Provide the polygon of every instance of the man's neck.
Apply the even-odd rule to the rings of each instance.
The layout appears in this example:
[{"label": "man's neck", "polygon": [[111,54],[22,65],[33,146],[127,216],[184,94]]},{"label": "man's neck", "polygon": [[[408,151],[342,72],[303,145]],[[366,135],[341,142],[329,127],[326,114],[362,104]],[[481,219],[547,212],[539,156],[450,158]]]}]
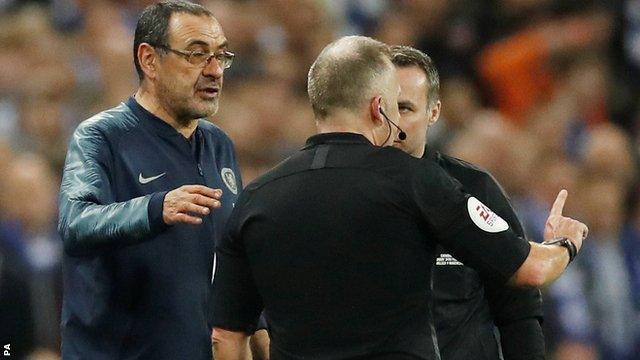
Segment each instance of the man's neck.
[{"label": "man's neck", "polygon": [[134,96],[135,100],[145,109],[163,121],[167,123],[187,139],[190,139],[198,125],[198,120],[194,119],[187,122],[181,122],[175,119],[175,117],[161,105],[156,96],[140,87]]},{"label": "man's neck", "polygon": [[362,135],[374,145],[378,145],[372,131],[364,126],[363,125],[363,121],[349,113],[343,113],[331,116],[324,119],[316,120],[317,134],[326,133],[343,132],[354,133]]},{"label": "man's neck", "polygon": [[417,158],[421,158],[425,155],[426,151],[425,149],[426,149],[425,145],[424,145],[420,147],[415,151],[411,153],[412,156]]}]

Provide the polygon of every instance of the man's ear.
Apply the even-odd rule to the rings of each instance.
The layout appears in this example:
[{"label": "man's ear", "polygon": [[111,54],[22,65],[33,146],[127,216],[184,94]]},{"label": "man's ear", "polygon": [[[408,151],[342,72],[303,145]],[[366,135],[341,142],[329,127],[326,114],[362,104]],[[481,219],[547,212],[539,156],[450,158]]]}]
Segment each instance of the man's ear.
[{"label": "man's ear", "polygon": [[381,125],[384,123],[384,119],[381,111],[382,97],[380,96],[375,96],[377,97],[372,98],[370,102],[370,108],[369,110],[370,114],[370,118],[376,127]]},{"label": "man's ear", "polygon": [[431,107],[428,116],[429,116],[428,125],[430,127],[434,125],[438,120],[441,112],[441,101],[438,100],[435,105]]},{"label": "man's ear", "polygon": [[154,47],[147,43],[143,43],[138,46],[137,55],[138,61],[142,70],[144,73],[146,78],[153,79],[157,77],[156,64],[158,60],[158,53]]}]

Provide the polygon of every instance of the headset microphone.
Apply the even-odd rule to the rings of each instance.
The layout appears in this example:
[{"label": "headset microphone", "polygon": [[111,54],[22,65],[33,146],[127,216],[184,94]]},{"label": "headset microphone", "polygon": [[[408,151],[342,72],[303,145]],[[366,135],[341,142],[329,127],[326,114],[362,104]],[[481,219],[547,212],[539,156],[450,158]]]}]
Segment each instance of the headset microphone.
[{"label": "headset microphone", "polygon": [[398,135],[399,140],[403,141],[404,140],[405,140],[407,136],[405,132],[403,131],[398,127],[398,128],[400,131]]},{"label": "headset microphone", "polygon": [[388,118],[386,114],[383,112],[381,107],[379,107],[379,110],[387,122],[397,128],[399,132],[398,134],[398,138],[400,141],[404,141],[405,140],[407,136],[405,132],[394,122]]}]

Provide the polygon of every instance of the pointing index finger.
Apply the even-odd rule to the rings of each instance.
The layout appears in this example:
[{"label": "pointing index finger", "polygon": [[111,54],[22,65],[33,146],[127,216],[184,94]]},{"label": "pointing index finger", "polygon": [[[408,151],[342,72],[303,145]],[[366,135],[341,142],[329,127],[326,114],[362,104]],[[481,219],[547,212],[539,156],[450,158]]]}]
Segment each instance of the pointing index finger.
[{"label": "pointing index finger", "polygon": [[559,192],[559,193],[552,207],[550,212],[550,216],[562,216],[562,213],[565,202],[567,198],[568,194],[567,190],[563,189]]}]

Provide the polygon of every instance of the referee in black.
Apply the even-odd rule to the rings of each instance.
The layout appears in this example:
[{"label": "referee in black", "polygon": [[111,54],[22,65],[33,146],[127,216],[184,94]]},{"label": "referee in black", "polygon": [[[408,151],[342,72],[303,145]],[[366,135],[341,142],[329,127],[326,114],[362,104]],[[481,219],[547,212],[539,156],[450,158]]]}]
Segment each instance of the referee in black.
[{"label": "referee in black", "polygon": [[[541,325],[543,315],[541,295],[539,289],[519,289],[497,284],[484,284],[476,271],[457,260],[443,246],[437,245],[433,271],[434,317],[439,348],[443,360],[455,360],[478,359],[499,360],[501,349],[505,360],[530,359],[545,359],[545,345]],[[407,135],[404,141],[396,142],[395,146],[415,157],[431,159],[464,186],[464,190],[472,194],[503,218],[517,235],[524,238],[524,232],[519,220],[501,187],[491,174],[467,162],[446,155],[427,147],[427,136],[429,128],[438,121],[441,108],[439,97],[439,74],[430,57],[417,49],[406,46],[392,46],[392,61],[396,67],[398,80],[401,90],[398,103],[400,115],[400,125]],[[499,328],[500,342],[494,334],[494,324]]]},{"label": "referee in black", "polygon": [[214,283],[213,324],[216,359],[244,359],[247,355],[247,341],[263,309],[271,332],[271,359],[439,359],[439,353],[434,333],[429,280],[435,245],[441,242],[454,256],[475,269],[485,281],[522,286],[541,286],[557,278],[580,248],[587,229],[584,224],[560,215],[567,191],[562,192],[552,210],[551,224],[559,243],[548,246],[528,242],[516,235],[506,222],[477,199],[463,192],[460,185],[434,162],[415,158],[387,145],[404,137],[395,124],[399,116],[397,106],[399,88],[388,46],[367,37],[344,37],[327,46],[310,69],[308,91],[316,118],[319,134],[310,138],[302,150],[248,186],[238,200],[227,226],[227,235],[216,248],[218,260]]}]

